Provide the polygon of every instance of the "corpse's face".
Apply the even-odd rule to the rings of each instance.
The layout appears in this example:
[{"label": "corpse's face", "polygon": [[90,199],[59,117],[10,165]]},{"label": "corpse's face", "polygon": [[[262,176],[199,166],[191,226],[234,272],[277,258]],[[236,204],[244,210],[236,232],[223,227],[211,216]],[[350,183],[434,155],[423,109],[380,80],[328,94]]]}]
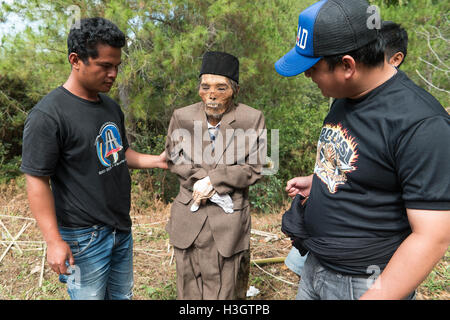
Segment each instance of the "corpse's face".
[{"label": "corpse's face", "polygon": [[79,60],[79,73],[78,80],[87,91],[96,92],[109,92],[118,74],[118,67],[121,63],[121,48],[117,48],[107,45],[99,44],[97,46],[98,56],[94,59],[91,57],[88,58],[88,63],[85,64],[83,61]]},{"label": "corpse's face", "polygon": [[203,74],[201,78],[199,89],[199,95],[203,102],[206,115],[215,119],[220,119],[223,115],[233,103],[233,90],[231,86],[230,81],[226,77],[218,75],[208,74]]}]

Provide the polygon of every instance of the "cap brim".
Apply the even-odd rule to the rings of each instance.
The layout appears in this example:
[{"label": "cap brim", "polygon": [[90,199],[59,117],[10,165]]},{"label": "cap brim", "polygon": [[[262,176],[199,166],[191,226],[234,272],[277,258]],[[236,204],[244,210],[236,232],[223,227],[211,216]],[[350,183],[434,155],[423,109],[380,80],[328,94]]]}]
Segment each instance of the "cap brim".
[{"label": "cap brim", "polygon": [[297,75],[307,70],[319,61],[323,57],[311,57],[305,56],[298,54],[295,47],[275,63],[275,68],[278,73],[283,76],[288,77]]}]

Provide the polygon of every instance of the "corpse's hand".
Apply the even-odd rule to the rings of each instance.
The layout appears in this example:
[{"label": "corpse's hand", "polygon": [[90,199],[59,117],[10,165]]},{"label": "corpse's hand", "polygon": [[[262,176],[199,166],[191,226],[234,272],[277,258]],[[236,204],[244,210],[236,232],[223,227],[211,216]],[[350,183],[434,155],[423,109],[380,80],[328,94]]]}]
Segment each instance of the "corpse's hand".
[{"label": "corpse's hand", "polygon": [[197,211],[199,207],[202,202],[205,203],[207,199],[208,199],[213,196],[216,192],[213,187],[210,180],[209,176],[197,181],[193,186],[193,194],[192,194],[194,202],[191,208],[191,211]]}]

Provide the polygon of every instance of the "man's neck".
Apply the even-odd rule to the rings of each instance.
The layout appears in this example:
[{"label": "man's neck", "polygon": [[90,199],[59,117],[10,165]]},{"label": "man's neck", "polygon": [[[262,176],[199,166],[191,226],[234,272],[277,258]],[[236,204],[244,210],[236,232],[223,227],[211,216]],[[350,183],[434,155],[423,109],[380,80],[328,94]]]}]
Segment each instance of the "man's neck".
[{"label": "man's neck", "polygon": [[384,63],[383,67],[370,69],[366,68],[360,73],[360,75],[356,81],[358,84],[357,88],[354,94],[348,98],[352,99],[356,99],[361,97],[367,94],[387,81],[391,78],[397,73],[397,69],[390,65],[386,63]]},{"label": "man's neck", "polygon": [[83,99],[91,101],[99,101],[99,99],[98,92],[88,90],[81,85],[74,77],[72,73],[67,80],[63,85],[64,88],[73,94]]}]

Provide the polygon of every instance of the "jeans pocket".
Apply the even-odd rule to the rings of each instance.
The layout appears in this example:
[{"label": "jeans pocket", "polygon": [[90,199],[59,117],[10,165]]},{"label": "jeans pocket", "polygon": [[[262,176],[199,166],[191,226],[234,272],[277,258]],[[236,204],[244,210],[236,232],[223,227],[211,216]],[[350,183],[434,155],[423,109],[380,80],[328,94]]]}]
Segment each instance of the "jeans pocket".
[{"label": "jeans pocket", "polygon": [[366,277],[354,277],[350,276],[349,278],[350,286],[350,299],[353,300],[357,300],[370,288],[371,288],[374,283],[376,279],[376,277],[374,278],[370,277],[364,278]]},{"label": "jeans pocket", "polygon": [[74,237],[72,237],[65,235],[62,236],[64,241],[68,244],[74,257],[78,256],[88,249],[91,245],[95,239],[97,235],[97,231],[92,231],[92,232],[84,234]]}]

